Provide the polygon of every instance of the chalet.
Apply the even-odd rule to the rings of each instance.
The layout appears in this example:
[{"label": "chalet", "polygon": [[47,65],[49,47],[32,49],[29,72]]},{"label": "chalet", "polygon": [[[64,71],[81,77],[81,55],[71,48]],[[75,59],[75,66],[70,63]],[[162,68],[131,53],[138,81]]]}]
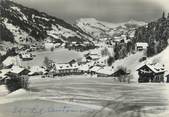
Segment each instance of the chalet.
[{"label": "chalet", "polygon": [[137,69],[139,77],[138,82],[164,82],[164,77],[165,69],[163,65],[156,63],[152,63],[154,64],[146,64],[141,67],[138,69]]},{"label": "chalet", "polygon": [[86,60],[91,61],[92,60],[97,61],[95,60],[99,60],[100,56],[96,54],[91,54],[86,56]]},{"label": "chalet", "polygon": [[38,66],[33,66],[28,70],[31,71],[27,74],[30,76],[38,75],[45,74],[46,73],[46,69],[42,67]]},{"label": "chalet", "polygon": [[118,69],[118,70],[114,72],[113,76],[116,77],[126,76],[130,74],[127,70],[123,69]]},{"label": "chalet", "polygon": [[78,69],[79,65],[76,63],[72,64],[66,63],[62,64],[55,64],[55,68],[54,69],[56,73],[56,75],[62,75],[60,76],[69,75],[75,75],[80,73],[80,71]]},{"label": "chalet", "polygon": [[113,75],[114,71],[113,67],[107,66],[105,66],[103,67],[97,71],[98,77],[111,77]]},{"label": "chalet", "polygon": [[28,74],[30,71],[26,69],[19,66],[13,66],[8,74],[8,76],[15,77],[23,76],[24,75],[28,75]]},{"label": "chalet", "polygon": [[104,56],[106,57],[103,57],[99,59],[95,62],[97,65],[101,65],[102,66],[107,65],[107,61],[109,57],[108,56]]},{"label": "chalet", "polygon": [[92,67],[89,69],[89,70],[91,74],[92,75],[97,74],[100,69],[102,69],[102,66],[96,65]]},{"label": "chalet", "polygon": [[78,68],[81,73],[90,73],[90,69],[94,66],[94,62],[92,61],[93,62],[89,62],[85,64],[80,65],[79,68]]},{"label": "chalet", "polygon": [[33,55],[31,53],[23,52],[19,54],[19,57],[24,61],[32,60],[33,59]]},{"label": "chalet", "polygon": [[147,50],[148,46],[148,43],[142,42],[137,42],[135,46],[135,50],[138,51],[140,51]]},{"label": "chalet", "polygon": [[100,54],[98,50],[93,50],[88,53],[84,55],[87,61],[91,61],[91,60],[95,61],[100,59],[101,55],[101,52]]}]

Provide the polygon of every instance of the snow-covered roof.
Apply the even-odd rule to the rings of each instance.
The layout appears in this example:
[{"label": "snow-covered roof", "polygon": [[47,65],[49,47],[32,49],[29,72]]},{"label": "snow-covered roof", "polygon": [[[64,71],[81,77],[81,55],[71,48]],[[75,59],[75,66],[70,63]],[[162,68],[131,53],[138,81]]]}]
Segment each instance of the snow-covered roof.
[{"label": "snow-covered roof", "polygon": [[144,47],[148,47],[148,43],[142,42],[137,42],[136,44],[137,48],[139,46]]},{"label": "snow-covered roof", "polygon": [[101,62],[104,61],[108,61],[106,60],[110,57],[109,56],[106,56],[102,57],[98,60],[97,61]]},{"label": "snow-covered roof", "polygon": [[93,61],[90,62],[83,65],[79,66],[79,70],[86,71],[88,71],[93,65],[94,67],[95,62]]},{"label": "snow-covered roof", "polygon": [[112,67],[106,66],[102,68],[97,71],[97,73],[109,75],[112,75],[114,73],[114,69]]},{"label": "snow-covered roof", "polygon": [[31,72],[44,72],[45,70],[45,69],[39,66],[32,66],[30,69]]},{"label": "snow-covered roof", "polygon": [[71,69],[77,69],[79,67],[77,63],[71,65],[67,63],[63,64],[55,64],[56,69],[58,70]]},{"label": "snow-covered roof", "polygon": [[12,67],[10,72],[17,74],[18,74],[24,70],[25,70],[25,69],[18,66],[14,66]]},{"label": "snow-covered roof", "polygon": [[90,67],[89,66],[85,64],[86,65],[83,65],[79,66],[79,70],[86,71],[88,71]]},{"label": "snow-covered roof", "polygon": [[32,58],[32,57],[31,53],[23,53],[21,54],[22,58]]},{"label": "snow-covered roof", "polygon": [[0,76],[1,78],[5,77],[5,75],[11,70],[9,69],[4,69],[0,70]]},{"label": "snow-covered roof", "polygon": [[31,75],[35,73],[40,73],[38,72],[46,73],[45,68],[43,68],[39,66],[32,66],[30,69],[29,75]]},{"label": "snow-covered roof", "polygon": [[99,49],[92,49],[94,50],[90,50],[89,54],[92,55],[100,55],[101,54]]},{"label": "snow-covered roof", "polygon": [[91,54],[93,55],[88,55],[93,59],[99,59],[101,57],[98,55]]},{"label": "snow-covered roof", "polygon": [[147,65],[152,71],[156,73],[165,72],[166,71],[164,67],[164,66],[158,63],[154,64],[147,64]]},{"label": "snow-covered roof", "polygon": [[[166,71],[163,65],[162,65],[158,63],[146,63],[148,64],[144,64],[155,73],[159,73],[164,72]],[[139,68],[140,70],[143,66],[140,68]]]},{"label": "snow-covered roof", "polygon": [[8,57],[2,62],[4,66],[9,66],[17,63],[16,57]]},{"label": "snow-covered roof", "polygon": [[94,66],[89,70],[95,72],[96,72],[102,68],[101,66]]}]

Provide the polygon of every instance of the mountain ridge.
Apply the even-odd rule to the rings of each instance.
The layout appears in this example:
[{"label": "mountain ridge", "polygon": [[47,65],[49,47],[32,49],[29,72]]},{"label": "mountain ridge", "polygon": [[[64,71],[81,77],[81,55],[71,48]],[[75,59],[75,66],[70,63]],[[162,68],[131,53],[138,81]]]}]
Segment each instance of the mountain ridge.
[{"label": "mountain ridge", "polygon": [[76,20],[76,25],[82,30],[87,33],[91,35],[95,38],[101,38],[105,36],[106,37],[111,37],[111,38],[115,36],[118,33],[123,33],[123,34],[127,33],[132,30],[133,31],[137,28],[141,26],[146,25],[146,23],[141,21],[136,21],[132,19],[127,22],[118,23],[114,23],[102,21],[100,21],[94,18],[83,18]]},{"label": "mountain ridge", "polygon": [[[50,36],[54,38],[60,38],[65,41],[73,41],[69,38],[71,37],[75,37],[76,38],[75,41],[80,41],[80,42],[93,40],[92,39],[92,37],[84,32],[80,29],[68,23],[61,19],[59,19],[53,16],[51,16],[43,12],[40,12],[34,9],[26,7],[22,5],[12,1],[6,0],[4,0],[0,2],[1,17],[0,22],[1,20],[0,27],[2,31],[2,32],[6,32],[7,34],[4,33],[1,37],[0,41],[7,41],[20,43],[18,42],[23,40],[17,38],[25,38],[29,36],[33,39],[31,40],[39,41],[43,40],[48,37]],[[7,35],[9,34],[11,35],[9,39],[8,40]],[[18,35],[14,35],[16,34],[14,33],[18,33]],[[22,37],[18,37],[19,34],[20,36]],[[13,33],[13,35],[11,34],[9,33]],[[26,36],[22,36],[20,35],[24,35]],[[27,39],[23,39],[24,41]],[[13,31],[12,29],[13,27]]]}]

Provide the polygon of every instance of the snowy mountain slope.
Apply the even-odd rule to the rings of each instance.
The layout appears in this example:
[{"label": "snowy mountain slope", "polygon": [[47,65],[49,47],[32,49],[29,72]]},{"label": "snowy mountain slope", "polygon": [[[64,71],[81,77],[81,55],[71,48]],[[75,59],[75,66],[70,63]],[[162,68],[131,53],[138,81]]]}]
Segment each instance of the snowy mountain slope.
[{"label": "snowy mountain slope", "polygon": [[121,33],[125,33],[129,31],[131,31],[135,29],[140,26],[146,25],[146,23],[145,22],[141,22],[133,20],[127,21],[129,22],[119,23],[115,23],[117,24],[107,22],[99,21],[93,18],[83,18],[85,19],[80,19],[76,21],[76,25],[85,32],[95,37],[96,38],[101,38],[107,36],[105,37],[110,37],[116,34]]},{"label": "snowy mountain slope", "polygon": [[[7,41],[21,43],[36,41],[44,40],[46,38],[50,36],[51,37],[65,41],[71,41],[72,37],[76,37],[76,41],[80,41],[80,42],[92,40],[91,36],[90,36],[84,32],[80,29],[70,24],[69,24],[62,20],[39,11],[29,8],[23,6],[14,2],[8,0],[4,0],[0,2],[0,9],[1,13],[0,24],[1,32],[6,32],[1,36],[0,40],[3,41]],[[7,38],[8,33],[12,33],[11,38]]]}]

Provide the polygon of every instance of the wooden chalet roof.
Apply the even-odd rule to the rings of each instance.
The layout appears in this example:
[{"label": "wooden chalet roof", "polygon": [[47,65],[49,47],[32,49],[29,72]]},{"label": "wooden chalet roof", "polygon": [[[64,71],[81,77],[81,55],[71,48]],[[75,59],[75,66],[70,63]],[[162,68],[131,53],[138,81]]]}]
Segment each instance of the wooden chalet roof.
[{"label": "wooden chalet roof", "polygon": [[149,63],[144,65],[138,69],[136,70],[138,71],[142,69],[143,69],[143,67],[147,66],[149,69],[155,73],[161,73],[166,71],[163,65],[162,65],[158,63],[153,63],[151,64]]}]

